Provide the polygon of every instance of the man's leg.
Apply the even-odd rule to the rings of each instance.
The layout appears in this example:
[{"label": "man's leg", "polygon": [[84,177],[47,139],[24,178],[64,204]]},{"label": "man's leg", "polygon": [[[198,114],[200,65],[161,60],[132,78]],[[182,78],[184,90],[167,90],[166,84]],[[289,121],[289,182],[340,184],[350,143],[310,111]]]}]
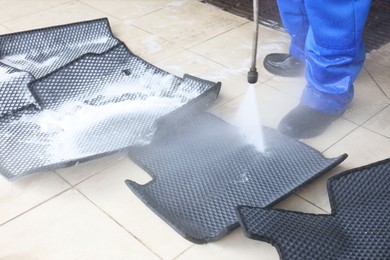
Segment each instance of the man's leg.
[{"label": "man's leg", "polygon": [[271,73],[282,76],[296,76],[303,75],[304,69],[304,53],[306,37],[309,26],[309,22],[306,13],[304,2],[303,0],[279,0],[277,1],[281,18],[284,26],[291,38],[290,49],[289,54],[276,53],[270,54],[264,59],[264,67]]},{"label": "man's leg", "polygon": [[307,86],[304,91],[301,100],[304,105],[328,114],[339,114],[344,112],[347,108],[353,97],[353,83],[360,71],[365,59],[365,51],[362,37],[362,33],[369,9],[371,0],[306,0],[306,7],[311,26],[306,41],[306,72]]},{"label": "man's leg", "polygon": [[304,1],[302,0],[277,0],[279,10],[283,25],[286,30],[289,34],[291,38],[290,50],[290,54],[296,58],[303,61],[304,59],[304,54],[306,37],[310,24],[306,13]]},{"label": "man's leg", "polygon": [[298,138],[309,138],[321,133],[336,119],[344,113],[353,97],[353,83],[360,71],[365,58],[365,54],[362,33],[368,13],[371,0],[306,0],[305,4],[310,26],[306,40],[305,50],[306,62],[306,73],[307,85],[304,90],[301,99],[301,105],[285,116],[279,125],[279,130],[286,135]]}]

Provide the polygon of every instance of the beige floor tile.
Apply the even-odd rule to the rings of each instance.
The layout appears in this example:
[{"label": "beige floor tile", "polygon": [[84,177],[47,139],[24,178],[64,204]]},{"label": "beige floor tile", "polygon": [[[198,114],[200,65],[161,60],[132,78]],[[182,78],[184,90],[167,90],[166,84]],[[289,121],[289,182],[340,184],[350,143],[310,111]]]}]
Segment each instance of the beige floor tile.
[{"label": "beige floor tile", "polygon": [[343,118],[339,118],[339,119],[335,121],[326,129],[324,133],[323,133],[318,136],[308,139],[307,139],[301,141],[321,152],[326,150],[351,132],[359,126]]},{"label": "beige floor tile", "polygon": [[110,17],[106,14],[81,3],[76,1],[71,1],[53,8],[40,12],[25,16],[21,18],[4,24],[8,28],[14,31],[21,31],[45,27],[47,27],[64,24],[108,17],[111,25],[112,26],[120,23],[120,20]]},{"label": "beige floor tile", "polygon": [[[379,64],[375,63],[375,60],[371,61],[366,61],[365,66],[366,71],[367,71],[379,86],[383,92],[384,92],[388,99],[390,99],[390,65],[386,67]],[[388,61],[390,56],[390,55],[388,53],[385,57]],[[390,49],[389,52],[390,54]]]},{"label": "beige floor tile", "polygon": [[0,35],[5,34],[11,33],[11,31],[7,28],[3,26],[0,25]]},{"label": "beige floor tile", "polygon": [[129,160],[127,159],[96,175],[77,186],[80,191],[97,205],[111,216],[130,232],[144,243],[145,245],[164,259],[171,259],[192,245],[193,244],[183,238],[154,213],[142,202],[138,199],[124,183],[125,179],[131,179],[141,184],[146,183],[151,180],[150,176]]},{"label": "beige floor tile", "polygon": [[364,126],[376,132],[386,136],[390,138],[390,106],[389,106],[379,113],[374,117],[364,124]]},{"label": "beige floor tile", "polygon": [[331,213],[331,211],[328,194],[327,187],[327,182],[329,178],[349,169],[342,164],[338,166],[334,169],[318,178],[312,183],[303,187],[302,189],[298,190],[297,195],[312,203],[327,213]]},{"label": "beige floor tile", "polygon": [[270,86],[279,89],[284,92],[299,99],[300,99],[303,90],[306,84],[306,79],[303,77],[296,77],[292,78],[288,77],[282,77],[276,76],[265,82],[265,83]]},{"label": "beige floor tile", "polygon": [[57,5],[60,5],[70,0],[54,0],[56,1],[48,0],[20,0],[16,1],[10,0],[1,0],[0,19],[0,23],[4,23],[35,13],[48,9]]},{"label": "beige floor tile", "polygon": [[16,219],[0,227],[0,258],[5,259],[159,259],[131,235],[102,212],[75,190],[70,190]]},{"label": "beige floor tile", "polygon": [[[173,0],[130,0],[109,0],[111,1],[103,0],[81,0],[79,1],[101,11],[109,14],[114,17],[126,22],[130,23],[132,19],[154,12],[161,9],[170,4],[172,4]],[[185,2],[185,0],[182,1]]]},{"label": "beige floor tile", "polygon": [[380,49],[371,51],[366,57],[366,60],[370,62],[374,62],[383,66],[390,68],[390,59],[389,61],[390,53],[390,42],[380,47]]},{"label": "beige floor tile", "polygon": [[[261,119],[262,125],[274,128],[276,128],[283,116],[287,113],[298,104],[298,100],[291,97],[281,91],[268,86],[264,84],[259,84],[255,89],[258,108],[258,113],[248,114],[248,121],[253,116],[257,117],[258,115]],[[210,111],[214,114],[231,123],[233,123],[237,112],[238,107],[241,105],[243,95],[219,107],[214,108]]]},{"label": "beige floor tile", "polygon": [[113,27],[113,32],[115,36],[125,43],[130,50],[135,54],[139,56],[143,59],[151,63],[155,63],[159,61],[175,54],[179,52],[184,50],[184,49],[162,38],[144,31],[133,26],[122,23]]},{"label": "beige floor tile", "polygon": [[[274,247],[267,243],[254,240],[245,237],[241,228],[239,228],[219,241],[204,245],[195,245],[178,257],[177,260],[194,259],[265,259],[270,260],[275,259],[275,260],[279,259],[278,253]],[[277,204],[274,208],[316,214],[326,214],[326,212],[297,196],[293,195]]]},{"label": "beige floor tile", "polygon": [[[251,65],[252,54],[253,28],[253,22],[249,22],[235,29],[220,35],[190,49],[191,50],[223,65],[240,72],[246,75]],[[259,73],[259,81],[264,81],[269,79],[274,76],[266,71],[263,66],[263,59],[267,54],[275,52],[287,52],[289,44],[289,39],[287,34],[267,28],[263,26],[259,26],[259,39],[257,53],[257,69]]]},{"label": "beige floor tile", "polygon": [[389,99],[385,96],[383,92],[376,83],[363,68],[360,74],[354,84],[355,88],[355,95],[353,100],[350,106],[347,110],[343,117],[357,124],[362,124],[380,111],[389,104]]},{"label": "beige floor tile", "polygon": [[245,76],[221,65],[207,59],[190,51],[184,51],[170,57],[155,64],[157,66],[165,70],[181,77],[186,73],[198,77],[215,82],[222,82],[222,88],[216,105],[222,104],[245,92],[248,84]]},{"label": "beige floor tile", "polygon": [[71,187],[68,184],[53,172],[46,172],[44,173],[38,173],[26,176],[13,181],[8,181],[1,177],[0,178],[0,224],[1,224],[17,216],[41,203]]},{"label": "beige floor tile", "polygon": [[299,195],[321,208],[329,212],[330,208],[326,188],[326,182],[329,177],[341,172],[388,158],[390,157],[390,139],[373,132],[362,127],[360,127],[326,151],[324,154],[328,158],[337,156],[347,152],[348,158],[330,173],[320,178],[311,185],[309,185],[298,192]]},{"label": "beige floor tile", "polygon": [[326,214],[327,212],[310,203],[302,198],[294,194],[293,194],[279,203],[272,208],[276,209],[280,209],[299,212],[315,214]]},{"label": "beige floor tile", "polygon": [[69,167],[55,170],[58,174],[72,185],[75,185],[95,174],[100,172],[109,167],[113,165],[119,161],[125,158],[126,154],[118,153],[113,155],[93,160],[78,164],[74,166]]},{"label": "beige floor tile", "polygon": [[132,24],[147,31],[157,35],[178,45],[185,48],[188,48],[211,38],[226,31],[234,28],[246,22],[246,19],[230,14],[210,5],[206,5],[196,1],[190,1],[180,5],[175,5],[173,4],[161,10],[134,20]]},{"label": "beige floor tile", "polygon": [[362,127],[360,127],[354,131],[329,149],[324,153],[327,156],[336,156],[342,153],[346,153],[350,156],[342,163],[348,168],[353,168],[371,163],[388,158],[390,157],[390,139],[378,134],[371,131]]},{"label": "beige floor tile", "polygon": [[278,260],[279,258],[277,251],[272,245],[267,243],[249,239],[245,237],[241,228],[239,228],[230,234],[221,239],[221,240],[204,245],[195,245],[178,257],[174,260],[186,260],[199,259],[206,260],[223,259],[230,260],[243,259],[248,260],[252,259],[263,260]]}]

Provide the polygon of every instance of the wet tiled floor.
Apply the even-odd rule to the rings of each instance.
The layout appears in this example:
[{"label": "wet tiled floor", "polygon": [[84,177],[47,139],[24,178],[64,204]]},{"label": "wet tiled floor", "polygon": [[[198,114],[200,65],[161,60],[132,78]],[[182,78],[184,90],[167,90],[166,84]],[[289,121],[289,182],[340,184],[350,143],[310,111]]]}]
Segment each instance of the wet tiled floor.
[{"label": "wet tiled floor", "polygon": [[[0,259],[221,259],[279,259],[276,249],[269,244],[247,239],[240,228],[219,241],[205,245],[195,245],[180,236],[141,202],[124,184],[125,178],[141,183],[147,183],[151,178],[123,154],[119,154],[63,169],[31,175],[12,182],[0,178]],[[135,54],[163,69],[180,76],[187,73],[207,79],[222,82],[222,89],[219,100],[210,111],[230,122],[247,87],[246,74],[250,64],[253,25],[250,21],[194,0],[0,0],[0,33],[7,33],[103,17],[108,17],[115,35],[126,43]],[[277,207],[297,211],[325,214],[331,213],[325,184],[328,178],[342,171],[390,157],[390,42],[379,49],[368,54],[364,67],[355,84],[355,98],[346,114],[338,120],[323,134],[304,142],[320,151],[328,158],[348,152],[349,156],[341,165],[280,203]],[[265,55],[271,52],[284,52],[288,50],[289,39],[286,34],[261,26],[258,50],[258,67],[261,77],[255,87],[263,124],[275,128],[281,118],[299,102],[299,96],[306,81],[302,78],[283,78],[274,76],[265,71],[261,64]]]}]

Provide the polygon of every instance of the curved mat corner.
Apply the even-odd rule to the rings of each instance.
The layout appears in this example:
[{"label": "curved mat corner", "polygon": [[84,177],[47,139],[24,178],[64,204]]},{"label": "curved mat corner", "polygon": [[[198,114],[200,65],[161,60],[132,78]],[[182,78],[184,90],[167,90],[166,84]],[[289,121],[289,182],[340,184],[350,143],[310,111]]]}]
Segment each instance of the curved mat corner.
[{"label": "curved mat corner", "polygon": [[390,158],[369,165],[350,170],[329,179],[328,188],[332,211],[332,215],[319,215],[288,211],[267,209],[255,207],[241,206],[237,208],[237,213],[245,233],[248,237],[258,240],[268,242],[276,246],[282,259],[390,259]]}]

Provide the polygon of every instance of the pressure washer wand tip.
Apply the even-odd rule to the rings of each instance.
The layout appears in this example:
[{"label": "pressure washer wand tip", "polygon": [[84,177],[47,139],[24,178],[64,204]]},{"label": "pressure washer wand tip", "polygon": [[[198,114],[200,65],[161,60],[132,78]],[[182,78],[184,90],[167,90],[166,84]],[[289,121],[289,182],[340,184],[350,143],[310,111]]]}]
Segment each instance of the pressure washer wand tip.
[{"label": "pressure washer wand tip", "polygon": [[250,69],[247,76],[248,83],[253,84],[255,84],[257,82],[258,78],[258,73],[256,69],[257,68],[250,68]]}]

